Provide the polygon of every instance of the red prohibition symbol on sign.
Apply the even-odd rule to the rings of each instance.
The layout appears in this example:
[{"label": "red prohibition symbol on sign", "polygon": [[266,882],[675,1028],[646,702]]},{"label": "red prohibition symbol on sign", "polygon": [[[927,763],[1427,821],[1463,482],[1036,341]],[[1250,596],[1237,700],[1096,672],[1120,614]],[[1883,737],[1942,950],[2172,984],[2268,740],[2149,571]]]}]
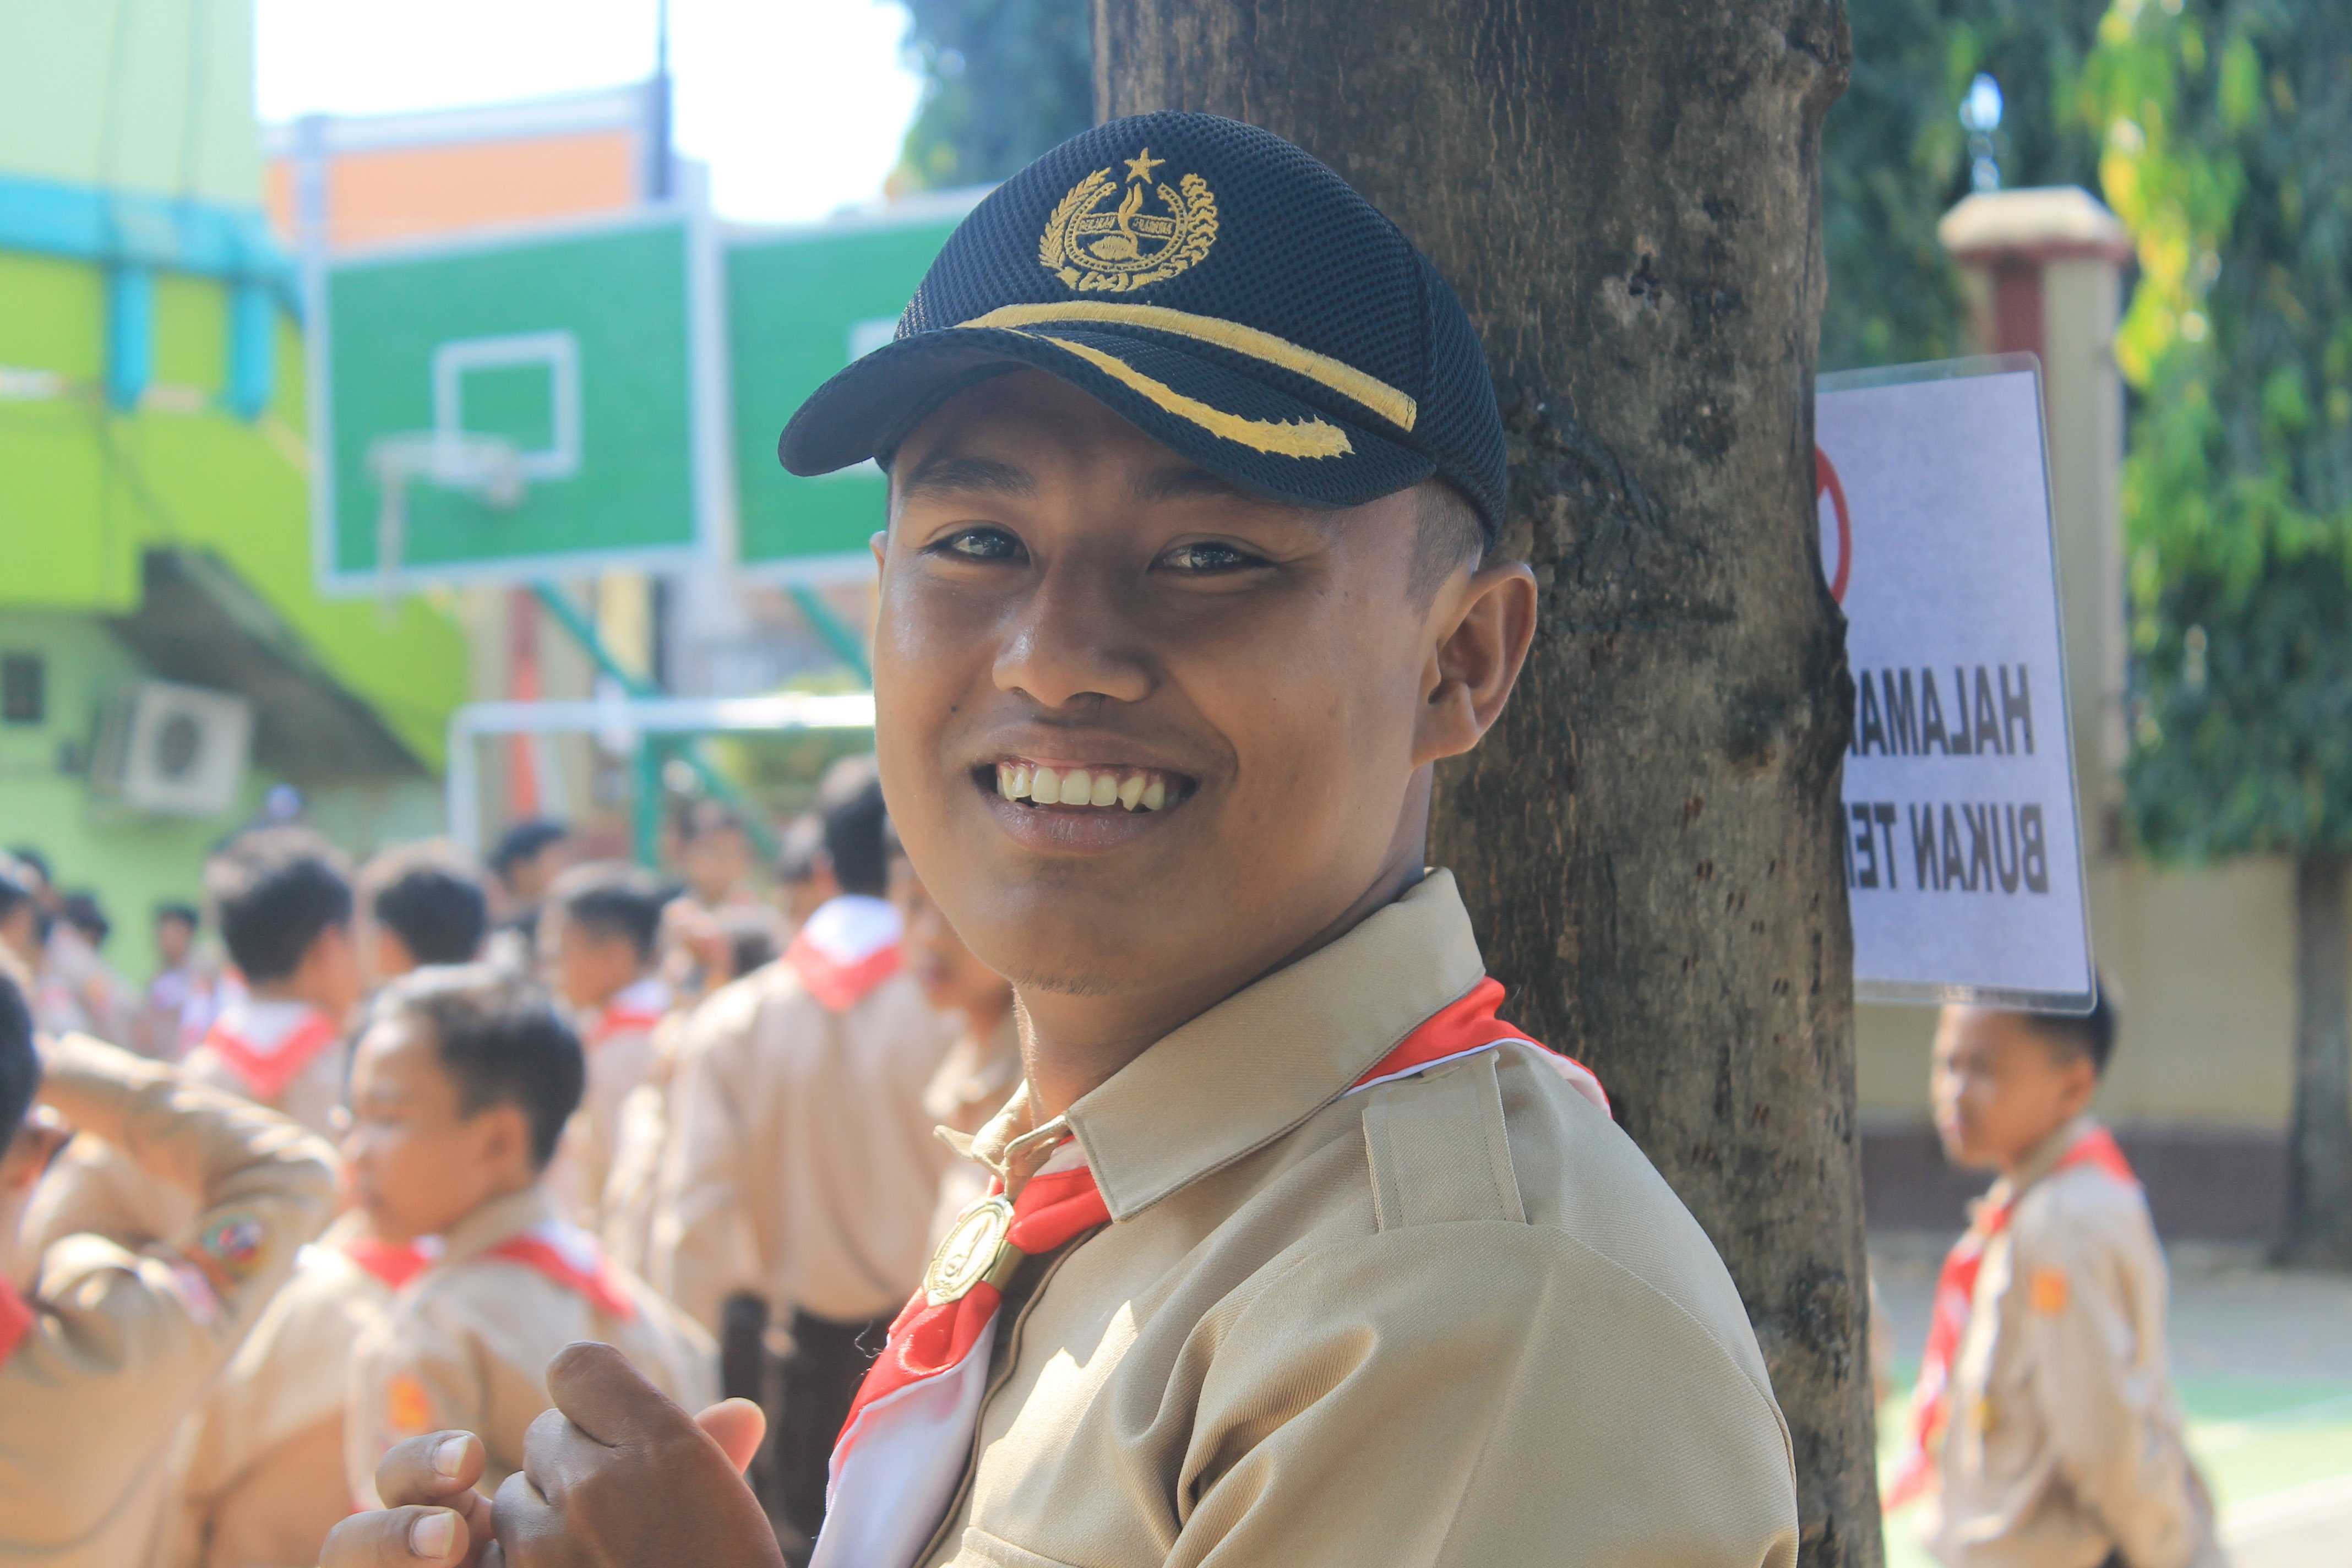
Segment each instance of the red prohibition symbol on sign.
[{"label": "red prohibition symbol on sign", "polygon": [[1830,587],[1834,600],[1842,605],[1849,582],[1853,544],[1852,528],[1846,498],[1835,468],[1824,452],[1816,446],[1816,510],[1825,493],[1832,502],[1836,527],[1837,547],[1834,568],[1831,574]]}]

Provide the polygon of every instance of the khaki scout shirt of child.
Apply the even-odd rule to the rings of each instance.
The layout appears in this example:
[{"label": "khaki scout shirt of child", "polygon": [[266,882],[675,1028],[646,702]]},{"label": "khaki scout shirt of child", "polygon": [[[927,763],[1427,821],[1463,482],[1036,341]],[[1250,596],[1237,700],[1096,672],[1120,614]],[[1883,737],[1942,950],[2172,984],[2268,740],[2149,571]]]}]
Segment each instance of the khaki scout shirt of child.
[{"label": "khaki scout shirt of child", "polygon": [[679,1053],[693,1014],[675,1011],[666,1016],[652,1036],[650,1058],[644,1078],[620,1103],[609,1172],[605,1179],[597,1227],[608,1258],[643,1278],[649,1275],[653,1229],[673,1121],[669,1104]]},{"label": "khaki scout shirt of child", "polygon": [[371,1241],[362,1215],[352,1212],[336,1222],[315,1246],[304,1248],[299,1267],[209,1393],[183,1435],[180,1494],[158,1563],[164,1568],[301,1568],[315,1562],[327,1531],[350,1510],[351,1493],[346,1479],[346,1420],[353,1346],[388,1305],[404,1273],[423,1266],[420,1253]]},{"label": "khaki scout shirt of child", "polygon": [[601,1232],[608,1184],[618,1155],[626,1102],[651,1073],[656,1057],[655,1036],[669,1008],[669,989],[658,979],[646,978],[626,987],[592,1017],[584,1018],[580,1033],[585,1057],[586,1077],[582,1104],[568,1124],[555,1165],[547,1173],[546,1184],[574,1221],[593,1232]]},{"label": "khaki scout shirt of child", "polygon": [[123,1568],[144,1561],[155,1534],[173,1434],[294,1268],[299,1248],[325,1225],[334,1195],[331,1152],[283,1117],[186,1084],[167,1068],[86,1039],[60,1040],[47,1063],[47,1097],[70,1121],[123,1151],[147,1176],[196,1192],[195,1242],[187,1253],[158,1247],[136,1254],[98,1236],[71,1236],[44,1251],[29,1327],[0,1369],[0,1560],[60,1568]]},{"label": "khaki scout shirt of child", "polygon": [[1950,1411],[1937,1458],[1938,1489],[1926,1499],[1920,1528],[1932,1552],[1953,1568],[2095,1568],[2116,1551],[2131,1568],[2211,1568],[2222,1563],[2210,1498],[2188,1455],[2166,1351],[2167,1272],[2141,1189],[2093,1164],[2055,1168],[2092,1125],[2085,1120],[2071,1123],[2040,1146],[1985,1201],[2013,1205],[2007,1226],[1988,1246],[1952,1374]]},{"label": "khaki scout shirt of child", "polygon": [[797,1310],[844,1323],[895,1314],[923,1272],[939,1181],[951,1156],[935,1139],[921,1097],[950,1039],[950,1030],[904,971],[890,974],[836,1011],[819,1001],[789,960],[781,960],[719,991],[695,1016],[670,1104],[676,1120],[656,1226],[652,1282],[697,1321],[715,1330],[726,1298],[740,1289],[763,1292],[779,1319]]},{"label": "khaki scout shirt of child", "polygon": [[[1003,1307],[971,1458],[920,1563],[961,1568],[1189,1568],[1207,1563],[1488,1568],[1557,1563],[1786,1568],[1796,1560],[1797,1515],[1790,1446],[1738,1296],[1704,1234],[1631,1142],[1525,1043],[1506,1044],[1350,1094],[1349,1087],[1423,1023],[1479,985],[1484,968],[1451,875],[1440,871],[1319,952],[1255,984],[1174,1032],[1074,1105],[1067,1114],[1111,1223],[1015,1275]],[[1027,1125],[1019,1097],[976,1143],[998,1152]]]},{"label": "khaki scout shirt of child", "polygon": [[607,1263],[588,1234],[560,1220],[552,1197],[536,1185],[483,1205],[449,1232],[439,1261],[400,1291],[383,1315],[363,1333],[352,1361],[346,1470],[353,1495],[373,1507],[373,1470],[385,1449],[399,1440],[446,1426],[477,1433],[488,1452],[480,1489],[488,1495],[521,1465],[530,1424],[552,1405],[543,1378],[548,1363],[571,1342],[595,1341],[615,1345],[665,1394],[692,1411],[716,1399],[717,1352],[709,1338],[635,1277]]}]

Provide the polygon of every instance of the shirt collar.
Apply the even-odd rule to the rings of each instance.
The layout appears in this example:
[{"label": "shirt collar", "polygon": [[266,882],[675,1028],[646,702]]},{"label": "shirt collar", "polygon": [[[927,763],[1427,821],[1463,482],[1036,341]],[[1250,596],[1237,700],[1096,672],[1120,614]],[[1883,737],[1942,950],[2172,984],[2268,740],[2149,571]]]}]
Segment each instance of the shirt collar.
[{"label": "shirt collar", "polygon": [[[1065,1119],[1083,1147],[1113,1220],[1125,1220],[1201,1178],[1270,1143],[1329,1103],[1427,1019],[1466,994],[1484,978],[1484,963],[1452,875],[1436,869],[1400,898],[1310,956],[1263,978],[1169,1034],[1070,1108]],[[984,1144],[1025,1121],[1025,1090],[980,1142]]]},{"label": "shirt collar", "polygon": [[2007,1209],[2027,1190],[2051,1173],[2065,1155],[2095,1126],[2095,1119],[2086,1112],[2069,1121],[2032,1147],[2009,1175],[2003,1177],[1986,1192],[1984,1202],[1995,1210]]},{"label": "shirt collar", "polygon": [[528,1187],[489,1201],[470,1213],[447,1232],[443,1261],[452,1263],[479,1255],[515,1236],[557,1217],[556,1207],[542,1184],[535,1183]]}]

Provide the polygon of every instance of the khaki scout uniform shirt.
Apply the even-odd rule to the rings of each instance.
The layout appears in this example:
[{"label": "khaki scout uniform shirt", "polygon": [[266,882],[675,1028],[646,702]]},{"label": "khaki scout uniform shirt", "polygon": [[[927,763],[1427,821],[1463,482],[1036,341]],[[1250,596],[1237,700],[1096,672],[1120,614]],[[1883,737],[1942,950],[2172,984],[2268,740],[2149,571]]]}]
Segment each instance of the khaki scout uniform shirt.
[{"label": "khaki scout uniform shirt", "polygon": [[[1002,1310],[974,1457],[923,1562],[957,1568],[1269,1568],[1674,1564],[1680,1568],[1788,1568],[1796,1560],[1797,1516],[1790,1447],[1738,1296],[1704,1234],[1629,1139],[1525,1045],[1507,1045],[1350,1095],[1345,1090],[1418,1026],[1479,984],[1484,967],[1451,876],[1440,870],[1328,947],[1248,988],[1169,1036],[1069,1110],[1113,1223],[1017,1276]],[[1028,1123],[1024,1096],[980,1137],[979,1152],[998,1154]]]},{"label": "khaki scout uniform shirt", "polygon": [[2167,1352],[2167,1268],[2141,1191],[2092,1166],[2053,1169],[2089,1126],[2078,1120],[2043,1143],[1986,1201],[2014,1204],[2008,1226],[1988,1245],[1953,1370],[1948,1419],[1937,1460],[1938,1489],[1924,1501],[1920,1528],[1931,1552],[1952,1568],[2095,1568],[2115,1550],[2131,1568],[2211,1568],[2222,1563],[2210,1497],[2188,1454]]},{"label": "khaki scout uniform shirt", "polygon": [[[924,1112],[937,1128],[967,1137],[977,1134],[1021,1083],[1023,1072],[1017,1018],[1009,1007],[1004,1018],[986,1037],[967,1031],[957,1037],[925,1091]],[[952,1161],[941,1177],[929,1235],[935,1247],[970,1205],[985,1195],[992,1178],[987,1168],[972,1160]]]},{"label": "khaki scout uniform shirt", "polygon": [[673,1119],[669,1104],[682,1039],[692,1015],[673,1011],[653,1034],[651,1057],[644,1079],[621,1103],[608,1175],[605,1180],[598,1228],[608,1257],[632,1272],[649,1278],[654,1222]]},{"label": "khaki scout uniform shirt", "polygon": [[169,1069],[84,1038],[58,1041],[47,1063],[47,1098],[73,1123],[124,1151],[145,1175],[193,1190],[199,1216],[191,1250],[135,1253],[97,1236],[70,1236],[42,1253],[33,1326],[0,1371],[0,1562],[64,1568],[123,1568],[146,1561],[157,1526],[173,1434],[294,1268],[299,1248],[325,1225],[334,1195],[334,1167],[329,1150],[281,1116],[188,1085]]},{"label": "khaki scout uniform shirt", "polygon": [[352,1260],[342,1244],[365,1227],[363,1216],[348,1213],[303,1254],[294,1278],[279,1291],[182,1435],[180,1494],[157,1561],[165,1568],[310,1568],[330,1530],[350,1511],[352,1495],[346,1479],[346,1416],[353,1348],[394,1297],[392,1288]]},{"label": "khaki scout uniform shirt", "polygon": [[488,1458],[479,1489],[487,1496],[523,1463],[525,1436],[532,1421],[553,1405],[544,1381],[546,1365],[567,1343],[589,1340],[614,1345],[665,1394],[693,1412],[717,1398],[717,1351],[709,1338],[635,1278],[615,1268],[614,1280],[635,1309],[626,1321],[599,1310],[587,1295],[524,1263],[488,1255],[493,1247],[557,1219],[557,1206],[543,1188],[536,1186],[485,1205],[451,1230],[440,1261],[400,1291],[383,1315],[363,1331],[352,1359],[346,1467],[352,1492],[364,1504],[375,1506],[373,1474],[385,1449],[403,1438],[442,1428],[470,1430],[482,1439]]},{"label": "khaki scout uniform shirt", "polygon": [[902,970],[836,1014],[811,995],[789,963],[778,961],[714,994],[690,1026],[671,1103],[676,1119],[655,1226],[651,1282],[714,1333],[726,1299],[739,1289],[762,1292],[779,1321],[796,1310],[844,1323],[895,1314],[921,1278],[940,1178],[953,1156],[934,1139],[922,1095],[951,1037],[949,1026]]},{"label": "khaki scout uniform shirt", "polygon": [[546,1174],[546,1184],[574,1221],[593,1232],[601,1232],[606,1191],[618,1150],[625,1101],[650,1074],[656,1055],[655,1034],[668,1006],[668,990],[660,981],[647,979],[627,987],[594,1016],[583,1018],[581,1031],[586,1070],[582,1101],[566,1128],[556,1162]]}]

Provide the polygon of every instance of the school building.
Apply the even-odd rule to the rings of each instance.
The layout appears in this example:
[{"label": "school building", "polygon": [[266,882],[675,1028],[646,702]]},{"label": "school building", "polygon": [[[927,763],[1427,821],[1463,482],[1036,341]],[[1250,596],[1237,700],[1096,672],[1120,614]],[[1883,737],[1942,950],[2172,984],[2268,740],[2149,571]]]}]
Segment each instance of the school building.
[{"label": "school building", "polygon": [[32,844],[49,856],[63,884],[96,888],[117,926],[108,956],[135,978],[149,967],[143,924],[156,900],[193,897],[207,847],[255,816],[275,784],[297,786],[311,820],[353,850],[436,829],[443,731],[467,687],[460,627],[433,603],[331,603],[311,584],[299,277],[262,216],[263,168],[252,119],[252,20],[247,5],[161,0],[138,7],[23,6],[0,26],[0,776],[6,797],[0,845]]}]

